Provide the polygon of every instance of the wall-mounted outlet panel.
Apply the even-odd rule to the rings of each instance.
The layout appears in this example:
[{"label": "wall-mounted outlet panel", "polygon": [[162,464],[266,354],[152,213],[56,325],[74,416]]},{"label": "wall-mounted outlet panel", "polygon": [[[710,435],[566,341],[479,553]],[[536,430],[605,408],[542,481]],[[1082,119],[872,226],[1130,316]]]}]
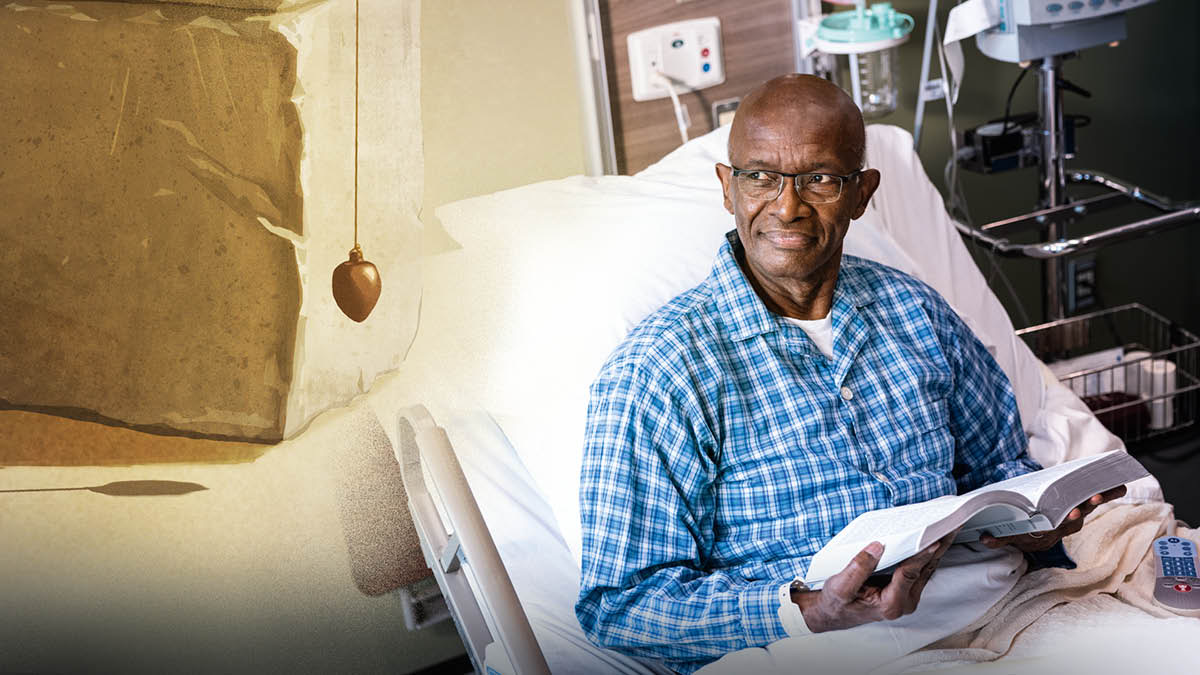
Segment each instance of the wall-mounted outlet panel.
[{"label": "wall-mounted outlet panel", "polygon": [[721,126],[732,123],[736,110],[740,103],[740,97],[735,97],[718,101],[712,103],[712,120],[714,129]]},{"label": "wall-mounted outlet panel", "polygon": [[1073,313],[1092,308],[1096,305],[1096,292],[1097,284],[1096,261],[1094,256],[1090,255],[1069,259],[1066,266],[1067,294],[1067,313]]},{"label": "wall-mounted outlet panel", "polygon": [[718,17],[706,17],[656,26],[632,33],[627,38],[633,97],[634,101],[648,101],[669,96],[667,89],[655,74],[660,72],[673,80],[677,93],[701,89],[725,82],[720,23]]}]

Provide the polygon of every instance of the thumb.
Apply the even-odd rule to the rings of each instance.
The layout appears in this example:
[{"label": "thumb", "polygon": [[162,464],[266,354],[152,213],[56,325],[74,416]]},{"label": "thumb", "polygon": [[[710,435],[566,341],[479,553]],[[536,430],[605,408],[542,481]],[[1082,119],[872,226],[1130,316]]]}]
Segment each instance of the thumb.
[{"label": "thumb", "polygon": [[873,542],[852,558],[850,562],[845,569],[827,580],[822,589],[823,593],[827,593],[842,604],[848,604],[856,598],[859,590],[875,570],[883,553],[884,547],[880,542]]}]

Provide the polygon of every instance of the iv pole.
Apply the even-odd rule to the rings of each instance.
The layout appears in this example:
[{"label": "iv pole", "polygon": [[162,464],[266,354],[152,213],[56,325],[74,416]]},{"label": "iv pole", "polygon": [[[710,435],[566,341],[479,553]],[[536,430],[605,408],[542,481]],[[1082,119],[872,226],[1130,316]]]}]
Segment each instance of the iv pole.
[{"label": "iv pole", "polygon": [[[978,240],[996,253],[1009,257],[1028,257],[1043,261],[1044,318],[1047,322],[1064,318],[1062,257],[1101,248],[1109,244],[1155,233],[1200,220],[1200,202],[1178,202],[1156,195],[1124,181],[1092,170],[1066,170],[1066,148],[1063,136],[1063,114],[1060,83],[1063,54],[1055,54],[1033,61],[1038,64],[1039,86],[1038,91],[1040,152],[1038,157],[1039,181],[1037,209],[1031,213],[992,222],[977,228],[953,221],[960,233]],[[940,78],[930,79],[930,68],[935,36],[941,35],[936,26],[938,0],[930,0],[914,125],[914,149],[919,152],[926,103],[947,96],[946,73]],[[1161,214],[1076,238],[1067,238],[1066,225],[1088,214],[1126,204],[1130,201],[1158,209]],[[1104,195],[1070,201],[1066,189],[1068,183],[1094,185],[1108,190]],[[1032,244],[1016,244],[998,235],[1033,228],[1040,229],[1044,241]]]}]

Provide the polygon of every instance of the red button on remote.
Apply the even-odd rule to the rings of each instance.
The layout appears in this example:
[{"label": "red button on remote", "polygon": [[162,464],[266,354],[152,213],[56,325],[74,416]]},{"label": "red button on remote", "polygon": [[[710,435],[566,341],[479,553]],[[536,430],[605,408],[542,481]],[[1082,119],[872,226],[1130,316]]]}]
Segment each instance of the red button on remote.
[{"label": "red button on remote", "polygon": [[1184,592],[1184,593],[1192,591],[1192,587],[1188,584],[1176,584],[1174,587],[1175,590],[1179,592]]},{"label": "red button on remote", "polygon": [[710,52],[709,48],[703,48],[701,51],[701,56],[704,57],[708,57],[710,53]]}]

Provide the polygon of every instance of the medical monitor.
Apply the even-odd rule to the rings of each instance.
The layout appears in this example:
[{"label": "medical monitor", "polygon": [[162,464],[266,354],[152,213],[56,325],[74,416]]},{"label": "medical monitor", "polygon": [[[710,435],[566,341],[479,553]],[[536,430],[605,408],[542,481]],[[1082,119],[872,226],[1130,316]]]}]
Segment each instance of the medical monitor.
[{"label": "medical monitor", "polygon": [[976,35],[976,43],[981,52],[994,59],[1013,63],[1038,59],[1057,54],[1063,54],[1122,40],[1126,37],[1125,12],[1149,4],[1157,0],[990,0],[998,12],[999,23]]}]

